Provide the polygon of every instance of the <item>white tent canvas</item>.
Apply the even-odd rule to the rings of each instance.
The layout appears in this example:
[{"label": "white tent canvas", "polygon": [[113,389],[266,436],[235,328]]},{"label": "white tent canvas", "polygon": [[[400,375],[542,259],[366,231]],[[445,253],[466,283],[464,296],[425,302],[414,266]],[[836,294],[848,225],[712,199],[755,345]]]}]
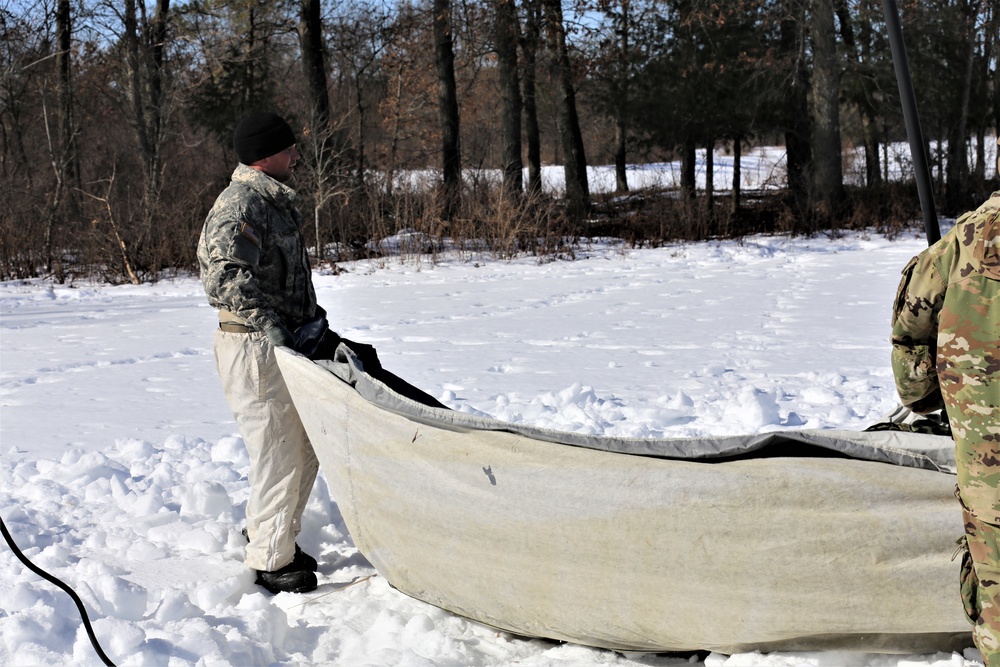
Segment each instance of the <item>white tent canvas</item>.
[{"label": "white tent canvas", "polygon": [[721,438],[641,439],[586,436],[518,425],[416,403],[365,373],[356,356],[342,344],[334,361],[315,362],[281,349],[277,358],[356,547],[394,587],[420,600],[513,633],[628,651],[708,650],[722,652],[829,649],[912,653],[959,649],[972,644],[957,592],[960,562],[952,558],[963,526],[954,493],[952,441],[948,438],[911,433],[810,430]]}]

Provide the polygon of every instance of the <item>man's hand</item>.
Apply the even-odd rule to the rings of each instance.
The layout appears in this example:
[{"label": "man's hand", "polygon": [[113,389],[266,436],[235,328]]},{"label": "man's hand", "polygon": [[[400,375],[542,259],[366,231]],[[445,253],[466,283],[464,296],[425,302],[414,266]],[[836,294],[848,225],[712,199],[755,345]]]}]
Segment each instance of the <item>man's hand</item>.
[{"label": "man's hand", "polygon": [[323,340],[325,335],[328,330],[328,323],[325,316],[325,312],[321,308],[317,308],[317,316],[312,320],[299,327],[294,333],[294,349],[309,358],[313,358]]},{"label": "man's hand", "polygon": [[931,393],[922,398],[912,402],[907,406],[914,412],[918,414],[926,414],[940,410],[944,408],[944,401],[939,387],[935,387]]},{"label": "man's hand", "polygon": [[282,324],[275,324],[266,328],[264,331],[266,337],[271,344],[276,347],[284,347],[295,348],[295,343],[294,338],[290,331]]}]

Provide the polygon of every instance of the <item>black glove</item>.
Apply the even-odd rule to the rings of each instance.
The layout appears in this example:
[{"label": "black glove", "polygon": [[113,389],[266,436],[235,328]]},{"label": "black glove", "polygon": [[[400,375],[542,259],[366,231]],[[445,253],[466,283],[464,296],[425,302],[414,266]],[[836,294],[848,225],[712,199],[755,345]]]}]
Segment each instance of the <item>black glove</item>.
[{"label": "black glove", "polygon": [[364,371],[373,377],[377,377],[382,370],[381,364],[377,354],[376,348],[371,345],[357,342],[346,339],[341,339],[343,343],[353,351],[361,363]]},{"label": "black glove", "polygon": [[308,355],[310,359],[314,361],[323,360],[331,360],[335,359],[336,350],[341,341],[340,336],[335,332],[328,329],[318,343],[316,350],[312,354]]},{"label": "black glove", "polygon": [[329,329],[325,315],[325,311],[317,307],[318,315],[313,319],[297,328],[294,335],[294,349],[304,355],[311,358],[315,355],[326,333]]},{"label": "black glove", "polygon": [[269,342],[276,347],[286,347],[295,348],[295,339],[287,328],[283,325],[279,323],[266,327],[264,333]]}]

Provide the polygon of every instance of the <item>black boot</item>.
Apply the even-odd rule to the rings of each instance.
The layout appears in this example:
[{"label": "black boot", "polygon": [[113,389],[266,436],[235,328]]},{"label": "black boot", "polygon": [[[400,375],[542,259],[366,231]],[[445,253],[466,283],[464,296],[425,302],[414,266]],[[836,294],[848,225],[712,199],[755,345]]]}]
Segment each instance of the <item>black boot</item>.
[{"label": "black boot", "polygon": [[[295,547],[295,552],[293,561],[291,565],[295,565],[296,569],[314,572],[318,571],[318,564],[315,558],[305,553],[296,542]],[[242,528],[242,534],[248,543],[250,540],[247,528]]]},{"label": "black boot", "polygon": [[275,594],[282,592],[303,593],[315,590],[317,586],[317,579],[314,572],[296,568],[295,561],[273,572],[263,571],[256,571],[256,584]]},{"label": "black boot", "polygon": [[315,573],[318,569],[318,564],[316,559],[302,551],[296,543],[293,564],[298,566],[300,569]]}]

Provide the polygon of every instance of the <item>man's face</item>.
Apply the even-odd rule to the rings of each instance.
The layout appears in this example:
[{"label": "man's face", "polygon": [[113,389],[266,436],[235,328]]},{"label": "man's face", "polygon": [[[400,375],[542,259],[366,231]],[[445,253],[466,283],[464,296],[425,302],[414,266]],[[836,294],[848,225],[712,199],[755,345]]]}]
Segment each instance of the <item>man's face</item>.
[{"label": "man's face", "polygon": [[278,153],[258,161],[253,166],[269,176],[283,183],[287,182],[293,174],[295,165],[301,156],[301,155],[294,144],[288,148]]}]

